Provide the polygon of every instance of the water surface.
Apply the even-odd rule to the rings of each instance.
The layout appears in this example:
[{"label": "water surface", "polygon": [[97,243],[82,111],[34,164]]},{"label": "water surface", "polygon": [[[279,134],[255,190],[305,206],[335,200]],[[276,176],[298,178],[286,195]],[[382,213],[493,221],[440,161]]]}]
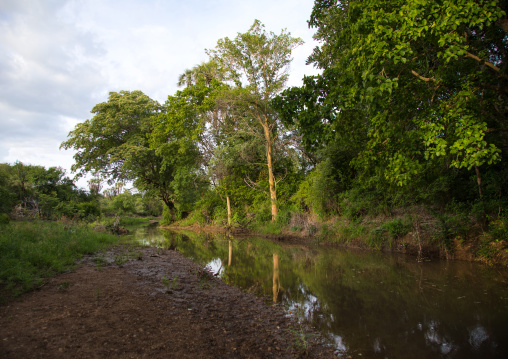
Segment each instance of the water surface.
[{"label": "water surface", "polygon": [[454,261],[417,262],[414,257],[370,252],[285,244],[260,238],[236,239],[222,235],[207,235],[190,232],[183,234],[148,227],[139,230],[135,236],[145,244],[175,249],[198,262],[207,266],[227,283],[238,286],[283,306],[288,312],[313,325],[335,346],[340,357],[394,358],[508,358],[508,272],[474,263]]}]

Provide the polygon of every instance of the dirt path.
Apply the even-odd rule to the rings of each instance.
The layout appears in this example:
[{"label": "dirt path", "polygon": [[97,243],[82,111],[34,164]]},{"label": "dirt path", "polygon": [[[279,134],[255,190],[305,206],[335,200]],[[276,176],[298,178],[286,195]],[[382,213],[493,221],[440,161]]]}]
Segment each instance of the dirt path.
[{"label": "dirt path", "polygon": [[298,339],[300,331],[284,314],[281,308],[268,306],[261,300],[236,288],[228,286],[176,251],[147,248],[128,249],[118,247],[102,255],[88,258],[76,271],[53,278],[40,290],[26,295],[15,301],[0,307],[0,358],[295,358],[307,355],[316,358],[334,358],[332,349],[323,344],[319,336],[306,335],[305,344]]}]

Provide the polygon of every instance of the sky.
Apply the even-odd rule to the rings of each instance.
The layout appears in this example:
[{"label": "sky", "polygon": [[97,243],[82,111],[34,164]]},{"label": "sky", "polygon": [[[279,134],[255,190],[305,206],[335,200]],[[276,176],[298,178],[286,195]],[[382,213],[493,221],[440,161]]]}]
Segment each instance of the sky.
[{"label": "sky", "polygon": [[[140,90],[153,99],[162,103],[177,91],[178,76],[188,69],[208,59],[204,50],[214,48],[218,40],[225,37],[234,38],[237,33],[247,32],[255,19],[260,20],[269,32],[280,33],[284,28],[293,36],[302,38],[305,43],[294,51],[289,86],[299,86],[304,75],[316,74],[317,70],[305,63],[313,48],[318,45],[312,38],[314,31],[307,26],[314,0],[84,0],[0,0],[0,163],[12,163],[16,161],[45,167],[60,166],[72,177],[73,151],[58,149],[75,125],[93,117],[90,111],[96,104],[107,101],[109,91]],[[86,178],[77,182],[78,186],[86,188]]]}]

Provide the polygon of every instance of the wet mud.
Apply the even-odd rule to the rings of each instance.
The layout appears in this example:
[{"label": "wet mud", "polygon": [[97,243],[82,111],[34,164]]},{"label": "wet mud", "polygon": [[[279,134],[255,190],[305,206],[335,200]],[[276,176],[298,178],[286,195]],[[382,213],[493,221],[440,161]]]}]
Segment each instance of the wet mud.
[{"label": "wet mud", "polygon": [[286,316],[282,307],[268,305],[264,300],[227,285],[205,269],[176,251],[157,248],[125,246],[85,258],[76,270],[53,278],[41,289],[23,296],[0,307],[0,358],[256,358],[296,358],[300,357],[327,358],[336,357],[330,347],[310,328],[302,328],[293,319]]}]

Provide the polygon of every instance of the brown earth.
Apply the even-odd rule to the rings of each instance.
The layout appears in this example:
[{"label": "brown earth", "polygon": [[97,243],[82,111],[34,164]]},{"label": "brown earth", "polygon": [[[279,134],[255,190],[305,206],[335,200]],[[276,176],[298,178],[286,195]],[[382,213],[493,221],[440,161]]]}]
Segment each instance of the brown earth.
[{"label": "brown earth", "polygon": [[287,317],[281,307],[268,305],[262,300],[228,285],[176,251],[151,248],[116,247],[108,252],[86,258],[75,271],[52,278],[44,287],[0,307],[0,358],[237,358],[295,358],[299,357],[328,358],[336,357],[319,335],[303,329],[292,319]]}]

